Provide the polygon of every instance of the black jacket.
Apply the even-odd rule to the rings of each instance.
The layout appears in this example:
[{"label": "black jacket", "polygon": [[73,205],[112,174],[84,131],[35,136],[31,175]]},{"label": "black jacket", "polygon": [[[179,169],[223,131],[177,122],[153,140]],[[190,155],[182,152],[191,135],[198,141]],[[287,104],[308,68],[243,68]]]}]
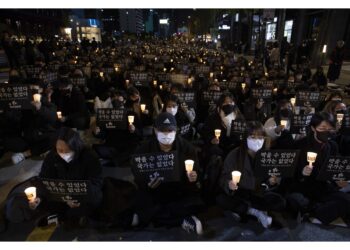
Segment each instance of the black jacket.
[{"label": "black jacket", "polygon": [[54,179],[71,180],[91,180],[91,186],[88,201],[92,200],[95,204],[95,202],[102,199],[102,175],[102,169],[100,163],[96,154],[88,148],[85,148],[70,163],[65,162],[57,153],[56,150],[52,150],[46,157],[43,163],[39,177],[42,178]]},{"label": "black jacket", "polygon": [[[172,182],[162,183],[155,189],[150,189],[147,184],[143,181],[135,178],[135,182],[139,188],[161,196],[169,196],[180,197],[186,195],[190,193],[195,193],[197,189],[196,183],[190,183],[187,177],[184,161],[188,159],[194,160],[194,164],[193,171],[196,171],[198,176],[200,176],[199,162],[195,148],[187,141],[179,136],[177,136],[173,144],[173,150],[177,150],[178,161],[178,165],[180,177],[180,182]],[[158,140],[154,135],[153,137],[141,145],[137,148],[135,154],[145,154],[150,153],[161,152]]]}]

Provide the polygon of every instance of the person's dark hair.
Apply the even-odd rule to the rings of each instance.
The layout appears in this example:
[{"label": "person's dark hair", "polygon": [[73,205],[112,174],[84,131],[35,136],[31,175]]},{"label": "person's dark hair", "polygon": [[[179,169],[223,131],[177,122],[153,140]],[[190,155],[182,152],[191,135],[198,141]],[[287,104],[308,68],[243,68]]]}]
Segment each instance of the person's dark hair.
[{"label": "person's dark hair", "polygon": [[165,112],[166,110],[166,109],[168,102],[172,101],[176,103],[177,103],[178,106],[180,106],[180,102],[179,98],[175,95],[171,94],[169,94],[165,100],[162,111]]},{"label": "person's dark hair", "polygon": [[127,90],[127,93],[128,97],[129,97],[136,94],[139,95],[140,95],[140,93],[137,88],[133,87],[129,87]]},{"label": "person's dark hair", "polygon": [[331,114],[326,112],[318,112],[320,113],[315,113],[312,118],[308,127],[308,132],[307,130],[308,135],[312,135],[313,137],[312,129],[311,131],[311,126],[315,128],[320,125],[323,121],[328,122],[331,126],[335,128],[336,126],[336,120],[334,116],[334,115]]},{"label": "person's dark hair", "polygon": [[221,109],[225,100],[227,97],[230,98],[236,103],[236,101],[234,97],[231,93],[227,92],[223,93],[220,97],[217,102],[217,107]]},{"label": "person's dark hair", "polygon": [[335,100],[331,100],[329,101],[328,101],[323,110],[323,112],[328,112],[326,113],[334,114],[335,112],[335,110],[336,106],[342,103],[342,101]]},{"label": "person's dark hair", "polygon": [[176,84],[172,84],[171,87],[171,92],[173,90],[177,90],[179,92],[183,92],[183,85],[182,84],[174,83]]},{"label": "person's dark hair", "polygon": [[334,97],[337,96],[341,97],[341,99],[345,98],[343,97],[343,93],[340,91],[334,91],[330,93],[328,97],[327,97],[325,101],[329,101],[330,100]]},{"label": "person's dark hair", "polygon": [[64,127],[63,127],[58,130],[57,138],[56,141],[61,140],[65,142],[72,151],[74,151],[75,155],[74,157],[77,159],[84,147],[84,144],[80,137],[78,132],[74,131],[72,128]]}]

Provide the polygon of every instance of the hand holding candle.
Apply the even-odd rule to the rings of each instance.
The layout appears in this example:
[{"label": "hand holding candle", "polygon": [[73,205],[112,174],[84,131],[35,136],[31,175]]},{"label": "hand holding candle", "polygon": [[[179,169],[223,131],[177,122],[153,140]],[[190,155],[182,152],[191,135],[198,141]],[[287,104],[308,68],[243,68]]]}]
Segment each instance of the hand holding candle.
[{"label": "hand holding candle", "polygon": [[291,98],[290,101],[293,106],[295,106],[296,100],[296,98]]},{"label": "hand holding candle", "polygon": [[342,113],[338,114],[337,115],[337,120],[339,124],[341,124],[344,117],[344,114],[340,114]]},{"label": "hand holding candle", "polygon": [[29,187],[24,190],[24,191],[26,195],[29,202],[34,202],[36,198],[36,187]]},{"label": "hand holding candle", "polygon": [[317,157],[317,153],[311,152],[307,152],[307,160],[309,163],[310,168],[311,168],[314,166],[311,164],[315,162]]},{"label": "hand holding candle", "polygon": [[57,117],[58,119],[62,119],[62,112],[60,111],[57,112]]},{"label": "hand holding candle", "polygon": [[128,116],[128,121],[130,125],[132,125],[134,121],[134,116]]},{"label": "hand holding candle", "polygon": [[220,129],[216,129],[214,130],[215,136],[218,140],[221,134],[221,130]]},{"label": "hand holding candle", "polygon": [[141,104],[140,107],[141,107],[141,111],[144,112],[146,109],[146,105],[145,104]]},{"label": "hand holding candle", "polygon": [[285,128],[286,128],[288,121],[286,120],[281,120],[281,125]]}]

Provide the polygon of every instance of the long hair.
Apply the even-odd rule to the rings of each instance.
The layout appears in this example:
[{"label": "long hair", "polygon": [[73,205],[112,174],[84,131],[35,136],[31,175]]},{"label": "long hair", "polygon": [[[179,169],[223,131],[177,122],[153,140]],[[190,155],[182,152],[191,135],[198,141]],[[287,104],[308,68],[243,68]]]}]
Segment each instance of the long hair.
[{"label": "long hair", "polygon": [[75,155],[74,157],[75,159],[78,158],[84,147],[84,144],[80,137],[78,132],[75,131],[71,128],[66,127],[62,127],[58,132],[56,142],[59,140],[61,140],[65,142],[72,151],[74,151]]}]

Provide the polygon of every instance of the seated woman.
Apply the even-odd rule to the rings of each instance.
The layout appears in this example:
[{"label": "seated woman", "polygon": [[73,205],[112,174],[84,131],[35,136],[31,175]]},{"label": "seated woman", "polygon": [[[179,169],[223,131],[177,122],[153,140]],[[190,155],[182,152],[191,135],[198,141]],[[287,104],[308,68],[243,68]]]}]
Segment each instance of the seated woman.
[{"label": "seated woman", "polygon": [[[251,215],[257,218],[262,225],[266,228],[270,226],[272,222],[272,218],[266,214],[266,211],[279,211],[285,208],[285,201],[283,197],[276,193],[270,192],[266,192],[261,194],[261,190],[257,189],[257,183],[259,178],[254,174],[254,163],[255,157],[258,151],[264,147],[264,130],[262,124],[259,122],[248,122],[246,134],[241,146],[231,151],[225,159],[224,166],[220,180],[220,184],[222,192],[217,198],[218,205],[227,210],[233,211],[238,218],[241,218],[242,216]],[[232,181],[232,171],[241,171],[241,179],[238,185]],[[279,181],[277,177],[273,176],[268,179],[268,186],[274,186],[278,185]]]},{"label": "seated woman", "polygon": [[[287,100],[281,100],[278,104],[274,116],[270,118],[265,122],[264,127],[266,133],[271,140],[271,147],[278,149],[288,149],[293,148],[294,139],[290,131],[293,115],[292,108],[292,104]],[[280,121],[285,121],[286,125],[282,125]]]},{"label": "seated woman", "polygon": [[180,135],[184,138],[189,140],[192,138],[193,134],[193,128],[191,124],[191,122],[186,114],[186,110],[180,103],[180,101],[178,97],[174,95],[170,94],[165,101],[165,104],[163,108],[163,112],[167,112],[171,114],[176,117],[177,126],[179,129],[179,135]]},{"label": "seated woman", "polygon": [[[299,162],[294,182],[289,188],[289,193],[287,199],[292,208],[297,212],[299,211],[303,213],[309,212],[311,215],[324,224],[328,224],[339,217],[343,218],[350,215],[350,195],[339,191],[343,186],[344,182],[332,182],[319,180],[318,176],[322,168],[324,168],[329,157],[338,155],[338,148],[336,142],[331,139],[335,128],[335,120],[332,114],[321,112],[314,115],[310,123],[307,137],[296,142],[295,148],[300,150]],[[311,168],[307,161],[307,152],[314,152],[318,154],[316,160]]]},{"label": "seated woman", "polygon": [[[231,125],[232,121],[236,120],[244,120],[243,116],[235,103],[233,96],[229,93],[224,93],[226,94],[222,94],[217,103],[217,107],[215,113],[208,117],[201,132],[201,136],[203,136],[205,143],[204,150],[207,156],[218,155],[224,158],[228,152],[239,145],[239,139],[237,136],[231,135]],[[221,134],[218,139],[215,135],[215,130],[221,129]]]},{"label": "seated woman", "polygon": [[32,184],[37,186],[37,198],[32,201],[28,201],[22,190],[14,190],[9,196],[6,206],[6,216],[9,221],[14,222],[18,222],[44,216],[51,214],[58,214],[59,219],[64,220],[80,222],[83,217],[91,215],[100,204],[102,200],[102,169],[95,153],[83,145],[78,133],[69,128],[64,127],[59,130],[56,142],[55,147],[46,157],[44,161],[38,177],[41,178],[59,180],[86,180],[91,182],[86,201],[69,200],[64,202],[59,202],[51,201],[47,194],[35,180]]}]

